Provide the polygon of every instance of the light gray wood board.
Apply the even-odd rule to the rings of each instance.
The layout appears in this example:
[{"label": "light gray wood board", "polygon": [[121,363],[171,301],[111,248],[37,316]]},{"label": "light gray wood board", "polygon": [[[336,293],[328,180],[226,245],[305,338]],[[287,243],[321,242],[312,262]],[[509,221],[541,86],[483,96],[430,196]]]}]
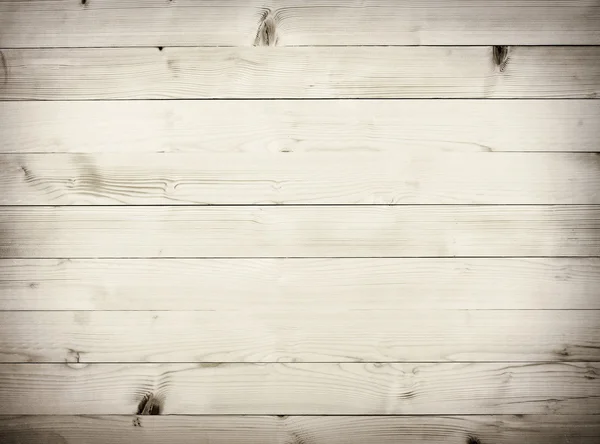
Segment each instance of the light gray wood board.
[{"label": "light gray wood board", "polygon": [[135,414],[145,395],[151,395],[163,414],[321,414],[407,414],[457,415],[466,414],[598,414],[600,410],[600,365],[596,363],[452,363],[382,364],[378,363],[244,364],[138,364],[0,364],[0,414],[51,414],[72,415]]},{"label": "light gray wood board", "polygon": [[257,309],[249,302],[232,311],[32,311],[0,312],[0,362],[335,362],[508,361],[600,361],[600,310],[502,310],[456,311],[428,309],[416,310],[347,310],[344,305],[325,311],[319,305],[307,306],[300,310],[268,311]]},{"label": "light gray wood board", "polygon": [[267,12],[274,25],[275,35],[270,44],[287,45],[445,45],[518,44],[522,45],[547,44],[600,44],[600,5],[597,0],[573,0],[565,2],[538,0],[516,3],[499,0],[482,0],[469,2],[461,0],[396,1],[392,0],[349,1],[323,0],[304,3],[297,0],[263,0],[209,1],[179,0],[175,1],[145,0],[142,7],[136,0],[88,0],[83,6],[80,1],[12,1],[0,1],[0,46],[11,47],[86,46],[224,46],[253,45]]},{"label": "light gray wood board", "polygon": [[200,257],[367,257],[542,256],[600,256],[600,206],[449,206],[286,206],[128,207],[0,207],[0,258]]},{"label": "light gray wood board", "polygon": [[238,309],[299,310],[307,307],[380,310],[417,309],[600,309],[600,258],[425,258],[307,259],[274,259],[0,259],[0,310],[194,310],[234,310]]},{"label": "light gray wood board", "polygon": [[284,416],[115,416],[0,416],[0,440],[5,444],[127,444],[137,443],[150,444],[188,444],[192,442],[196,444],[440,444],[454,444],[477,443],[512,444],[526,440],[527,444],[596,444],[600,439],[600,417],[596,415],[543,415],[443,416]]},{"label": "light gray wood board", "polygon": [[600,107],[596,101],[571,99],[513,101],[509,100],[365,100],[356,101],[349,100],[145,101],[32,101],[3,102],[0,107],[0,153],[121,153],[189,152],[198,154],[225,153],[337,153],[345,155],[360,153],[384,153],[393,155],[415,151],[424,154],[514,151],[600,151]]},{"label": "light gray wood board", "polygon": [[580,204],[600,204],[600,153],[412,153],[391,154],[369,153],[341,153],[195,154],[191,153],[119,154],[0,154],[0,205],[52,205],[237,204]]},{"label": "light gray wood board", "polygon": [[0,80],[0,100],[38,100],[224,98],[597,98],[600,91],[600,46],[574,47],[559,46],[547,47],[512,47],[504,70],[493,62],[492,47],[358,47],[176,48],[91,48],[4,50],[5,69]]}]

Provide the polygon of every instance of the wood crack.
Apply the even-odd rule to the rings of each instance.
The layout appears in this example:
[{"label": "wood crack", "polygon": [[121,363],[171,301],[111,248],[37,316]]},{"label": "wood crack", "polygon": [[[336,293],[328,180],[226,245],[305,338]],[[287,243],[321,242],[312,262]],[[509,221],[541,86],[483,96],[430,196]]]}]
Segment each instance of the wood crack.
[{"label": "wood crack", "polygon": [[3,75],[4,79],[3,81],[3,85],[6,85],[8,81],[9,73],[8,68],[8,64],[5,56],[3,52],[0,50],[0,62],[2,66]]}]

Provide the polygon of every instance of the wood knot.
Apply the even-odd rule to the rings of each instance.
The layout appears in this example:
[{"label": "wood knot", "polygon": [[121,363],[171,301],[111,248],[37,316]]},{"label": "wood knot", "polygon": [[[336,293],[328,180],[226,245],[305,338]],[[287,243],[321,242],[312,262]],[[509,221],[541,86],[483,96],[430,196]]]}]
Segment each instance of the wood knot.
[{"label": "wood knot", "polygon": [[493,46],[493,60],[495,65],[499,67],[500,72],[504,71],[508,62],[509,48],[508,46]]},{"label": "wood knot", "polygon": [[590,367],[584,375],[585,378],[589,380],[593,380],[598,379],[598,376],[600,376],[597,371]]},{"label": "wood knot", "polygon": [[153,393],[147,393],[143,398],[138,405],[137,415],[160,415],[162,408],[160,400],[155,397]]},{"label": "wood knot", "polygon": [[306,444],[306,442],[302,435],[300,433],[293,431],[291,431],[291,434],[293,438],[293,444]]},{"label": "wood knot", "polygon": [[567,347],[563,347],[562,349],[556,351],[555,353],[560,357],[569,357],[570,355],[569,351]]},{"label": "wood knot", "polygon": [[256,36],[254,42],[254,46],[275,46],[278,41],[276,19],[275,15],[268,9],[266,9],[261,18]]},{"label": "wood knot", "polygon": [[70,348],[68,348],[67,351],[67,357],[65,361],[69,363],[80,363],[81,361],[81,354],[84,352]]},{"label": "wood knot", "polygon": [[86,368],[90,364],[81,362],[82,356],[80,356],[86,352],[70,348],[67,348],[67,357],[65,358],[65,362],[66,366],[74,370],[78,370]]},{"label": "wood knot", "polygon": [[466,442],[468,444],[481,444],[481,443],[480,439],[474,436],[468,436]]},{"label": "wood knot", "polygon": [[21,170],[24,174],[26,182],[31,182],[35,181],[35,178],[29,169],[25,166],[21,166]]}]

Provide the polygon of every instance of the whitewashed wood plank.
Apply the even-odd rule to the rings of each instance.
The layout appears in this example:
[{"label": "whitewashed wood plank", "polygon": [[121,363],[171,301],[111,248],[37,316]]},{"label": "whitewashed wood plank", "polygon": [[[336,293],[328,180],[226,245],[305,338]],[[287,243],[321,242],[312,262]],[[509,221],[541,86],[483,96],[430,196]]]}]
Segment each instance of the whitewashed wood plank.
[{"label": "whitewashed wood plank", "polygon": [[339,414],[433,414],[437,415],[488,414],[598,414],[600,410],[600,366],[596,363],[447,363],[389,364],[371,363],[239,364],[8,364],[0,365],[0,415],[35,414],[69,415],[78,414],[135,414],[146,395],[151,395],[161,414]]},{"label": "whitewashed wood plank", "polygon": [[220,98],[596,98],[600,90],[600,47],[513,47],[504,70],[495,64],[491,47],[352,47],[236,48],[166,48],[160,51],[155,48],[121,48],[4,50],[5,65],[3,85],[0,89],[0,100],[35,100]]},{"label": "whitewashed wood plank", "polygon": [[338,153],[346,155],[357,153],[385,153],[394,154],[414,151],[424,153],[456,152],[461,153],[511,151],[600,151],[600,106],[592,100],[543,100],[511,101],[481,100],[365,100],[356,101],[339,100],[267,101],[258,100],[238,101],[132,101],[4,102],[0,108],[0,153],[155,153],[159,152],[222,153]]},{"label": "whitewashed wood plank", "polygon": [[4,205],[225,204],[583,204],[600,204],[600,154],[590,153],[413,153],[390,154],[347,153],[291,154],[203,154],[181,153],[146,154],[56,154],[0,155],[0,204]]},{"label": "whitewashed wood plank", "polygon": [[600,44],[600,4],[595,0],[505,2],[501,0],[483,0],[475,1],[453,0],[396,1],[392,0],[321,0],[304,3],[297,0],[260,0],[210,1],[179,0],[170,2],[158,0],[145,0],[142,5],[137,0],[23,1],[0,1],[0,45],[6,47],[91,46],[164,46],[175,45],[224,46],[253,45],[266,13],[270,13],[278,45],[448,45],[517,44],[523,45],[552,44]]},{"label": "whitewashed wood plank", "polygon": [[315,305],[296,310],[270,311],[258,309],[247,302],[230,311],[32,311],[0,312],[0,362],[70,362],[74,363],[111,362],[344,362],[499,361],[525,362],[538,361],[600,361],[600,311],[592,310],[451,310],[401,310],[347,310],[343,305],[326,311]]},{"label": "whitewashed wood plank", "polygon": [[273,310],[299,310],[306,307],[385,310],[408,309],[600,309],[600,258],[427,258],[307,259],[276,259],[47,259],[0,259],[0,310],[135,310],[141,307],[148,310],[227,310],[259,308]]},{"label": "whitewashed wood plank", "polygon": [[600,256],[600,206],[330,206],[150,207],[0,207],[0,258],[198,257],[377,257],[532,256]]},{"label": "whitewashed wood plank", "polygon": [[370,444],[471,444],[481,443],[512,444],[526,439],[527,444],[596,444],[600,438],[600,418],[596,415],[548,415],[518,415],[428,416],[190,416],[73,416],[0,416],[0,440],[5,444],[129,444],[133,443],[156,444],[188,444],[192,442],[198,444]]}]

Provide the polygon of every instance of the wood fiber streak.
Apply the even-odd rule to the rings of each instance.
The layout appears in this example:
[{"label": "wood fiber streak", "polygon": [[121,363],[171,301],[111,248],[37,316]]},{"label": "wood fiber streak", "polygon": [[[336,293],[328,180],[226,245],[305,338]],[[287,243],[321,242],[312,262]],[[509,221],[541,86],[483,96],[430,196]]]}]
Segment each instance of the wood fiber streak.
[{"label": "wood fiber streak", "polygon": [[315,414],[319,415],[334,414],[432,414],[436,415],[489,414],[600,414],[600,368],[597,363],[445,363],[391,364],[364,363],[276,364],[138,364],[5,364],[0,366],[0,415],[47,414],[74,415],[135,414],[141,399],[150,392],[161,401],[163,414],[277,414],[282,415]]},{"label": "wood fiber streak", "polygon": [[450,153],[422,154],[415,152],[411,154],[322,153],[318,154],[207,154],[176,153],[154,154],[56,154],[0,155],[0,169],[5,173],[0,179],[0,205],[173,204],[572,204],[600,204],[600,156],[595,153]]},{"label": "wood fiber streak", "polygon": [[450,258],[401,259],[389,258],[343,259],[267,259],[260,259],[8,259],[0,260],[0,310],[199,310],[249,310],[257,308],[272,310],[296,310],[308,308],[360,310],[455,309],[600,309],[600,258],[474,258],[470,259]]},{"label": "wood fiber streak", "polygon": [[0,46],[10,47],[91,46],[251,46],[266,11],[270,13],[277,25],[278,45],[502,45],[600,44],[600,4],[595,0],[545,1],[508,2],[504,0],[415,0],[399,2],[392,0],[319,0],[300,5],[298,0],[262,0],[208,1],[180,0],[169,2],[158,0],[145,0],[142,7],[137,0],[70,1],[66,0],[44,1],[9,0],[0,2]]},{"label": "wood fiber streak", "polygon": [[3,51],[7,64],[5,82],[0,88],[0,100],[170,99],[267,98],[596,98],[600,90],[600,46],[576,47],[516,47],[511,49],[506,66],[501,69],[493,62],[492,47],[350,47],[164,48],[161,52],[155,48],[32,49],[28,50],[7,49]]},{"label": "wood fiber streak", "polygon": [[600,256],[600,206],[386,206],[260,207],[139,207],[3,207],[0,213],[0,258],[172,257],[413,257],[496,256]]},{"label": "wood fiber streak", "polygon": [[600,438],[600,418],[595,415],[549,415],[450,416],[440,417],[418,416],[362,416],[331,416],[325,417],[299,416],[153,416],[132,418],[131,416],[34,416],[0,417],[0,439],[5,444],[127,444],[140,441],[146,444],[163,444],[167,441],[172,444],[284,444],[303,442],[313,444],[405,444],[426,443],[463,444],[471,437],[477,437],[481,443],[512,444],[519,442],[526,436],[527,444],[596,444]]},{"label": "wood fiber streak", "polygon": [[591,310],[575,311],[546,310],[456,311],[428,309],[422,310],[318,310],[314,308],[297,311],[236,310],[232,311],[110,311],[0,312],[0,361],[9,362],[319,362],[514,361],[600,361],[600,311]]},{"label": "wood fiber streak", "polygon": [[518,151],[600,151],[600,106],[592,100],[460,100],[367,100],[356,101],[341,100],[211,101],[87,101],[65,102],[4,102],[0,108],[0,153],[134,153],[187,152],[195,154],[266,154],[335,153],[341,156],[359,153],[401,155],[415,152],[424,155],[436,155],[448,152],[463,153]]}]

